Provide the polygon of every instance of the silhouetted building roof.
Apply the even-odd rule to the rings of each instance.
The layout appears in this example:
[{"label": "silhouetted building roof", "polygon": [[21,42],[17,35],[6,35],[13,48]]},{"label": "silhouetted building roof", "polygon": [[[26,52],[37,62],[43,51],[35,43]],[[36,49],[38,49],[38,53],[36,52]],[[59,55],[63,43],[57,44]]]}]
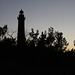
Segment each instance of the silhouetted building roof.
[{"label": "silhouetted building roof", "polygon": [[22,14],[25,12],[21,9],[22,10],[18,13]]}]

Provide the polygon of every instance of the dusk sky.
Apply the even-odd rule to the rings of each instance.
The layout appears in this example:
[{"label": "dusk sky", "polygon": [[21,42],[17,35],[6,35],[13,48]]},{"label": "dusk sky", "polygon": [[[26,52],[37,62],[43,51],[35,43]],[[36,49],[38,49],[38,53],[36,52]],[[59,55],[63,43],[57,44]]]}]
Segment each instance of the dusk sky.
[{"label": "dusk sky", "polygon": [[45,30],[49,30],[48,29],[50,26],[54,28],[55,31],[63,32],[64,35],[63,35],[69,43],[69,47],[67,48],[71,48],[75,46],[73,46],[73,42],[75,39],[75,0],[0,0],[0,26],[4,26],[2,25],[7,24],[9,29],[11,30],[12,28],[13,32],[15,30],[17,31],[18,22],[17,19],[20,10],[23,9],[25,17],[26,17],[26,21],[25,23],[27,31],[30,31],[31,28],[34,28],[36,30],[38,29],[40,32]]}]

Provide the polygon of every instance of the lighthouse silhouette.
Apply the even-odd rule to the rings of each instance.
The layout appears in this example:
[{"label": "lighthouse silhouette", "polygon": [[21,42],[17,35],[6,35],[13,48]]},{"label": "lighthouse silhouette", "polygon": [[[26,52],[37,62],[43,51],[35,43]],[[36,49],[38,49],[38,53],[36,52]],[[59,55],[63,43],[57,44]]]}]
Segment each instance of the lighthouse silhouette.
[{"label": "lighthouse silhouette", "polygon": [[18,19],[18,31],[17,40],[17,44],[20,46],[24,46],[25,42],[25,20],[26,18],[24,16],[24,12],[21,8],[21,12],[20,10],[19,15],[17,19]]}]

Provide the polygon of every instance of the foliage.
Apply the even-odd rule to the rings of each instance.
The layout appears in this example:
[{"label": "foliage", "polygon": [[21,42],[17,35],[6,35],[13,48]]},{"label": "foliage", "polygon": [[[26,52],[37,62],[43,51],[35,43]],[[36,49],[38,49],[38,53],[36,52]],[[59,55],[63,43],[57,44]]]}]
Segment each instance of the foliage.
[{"label": "foliage", "polygon": [[4,46],[2,47],[7,46],[9,47],[10,46],[16,45],[16,38],[12,37],[12,35],[9,35],[8,30],[8,29],[7,25],[4,25],[4,27],[0,27],[0,46]]},{"label": "foliage", "polygon": [[8,27],[7,29],[7,25],[4,25],[4,27],[0,27],[0,40],[4,38],[6,33],[7,33]]},{"label": "foliage", "polygon": [[[63,36],[63,33],[61,32],[56,31],[55,33],[54,28],[50,27],[49,29],[48,27],[48,34],[47,31],[43,32],[42,31],[40,36],[39,34],[39,30],[38,29],[35,33],[33,28],[32,28],[30,33],[29,34],[30,37],[26,40],[26,46],[36,48],[34,47],[45,48],[49,48],[56,51],[62,51],[66,50],[66,49],[69,44],[69,42],[68,44],[66,40]],[[13,37],[13,34],[16,32],[12,32],[12,34],[8,33],[8,29],[7,25],[4,25],[4,27],[0,27],[0,47],[1,45],[4,46],[11,46],[16,45],[16,38]]]},{"label": "foliage", "polygon": [[55,45],[56,49],[60,51],[62,50],[62,51],[66,50],[66,49],[69,44],[69,42],[68,44],[66,40],[63,36],[63,33],[61,32],[56,32],[55,35],[56,40]]},{"label": "foliage", "polygon": [[[31,32],[29,34],[30,36],[28,40],[26,41],[29,41],[28,44],[30,47],[40,47],[45,48],[43,47],[48,48],[53,48],[53,49],[58,51],[62,51],[66,50],[66,49],[69,44],[69,42],[68,44],[66,40],[63,36],[63,33],[61,32],[57,32],[59,31],[55,32],[54,29],[55,28],[50,27],[48,30],[48,34],[46,31],[41,33],[40,37],[39,35],[39,31],[38,29],[36,33],[35,34],[33,29],[31,29]],[[38,38],[38,36],[39,36],[39,37]]]}]

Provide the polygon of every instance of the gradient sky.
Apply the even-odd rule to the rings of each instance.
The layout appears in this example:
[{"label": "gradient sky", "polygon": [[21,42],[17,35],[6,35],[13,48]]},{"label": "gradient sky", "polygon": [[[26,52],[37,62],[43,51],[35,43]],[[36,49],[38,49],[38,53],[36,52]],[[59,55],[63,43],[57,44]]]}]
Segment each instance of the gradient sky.
[{"label": "gradient sky", "polygon": [[17,32],[17,25],[18,27],[17,18],[20,10],[23,9],[26,19],[26,28],[29,32],[31,28],[33,28],[36,30],[38,29],[40,32],[45,30],[49,30],[48,29],[50,26],[54,28],[57,31],[63,32],[64,36],[69,43],[70,43],[68,48],[75,47],[73,46],[73,42],[75,39],[75,0],[0,0],[0,26],[4,26],[2,25],[7,24],[9,29],[11,30],[12,28],[13,32],[15,29]]}]

